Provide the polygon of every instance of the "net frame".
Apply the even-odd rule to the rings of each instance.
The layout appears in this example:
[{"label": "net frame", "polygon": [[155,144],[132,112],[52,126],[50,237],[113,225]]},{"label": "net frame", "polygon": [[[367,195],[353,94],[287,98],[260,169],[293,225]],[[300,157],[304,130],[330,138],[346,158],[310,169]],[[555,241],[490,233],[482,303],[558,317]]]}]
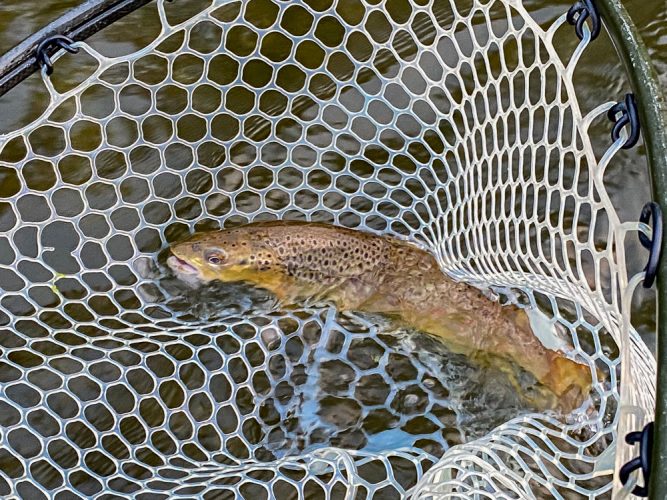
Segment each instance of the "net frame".
[{"label": "net frame", "polygon": [[[632,88],[640,104],[639,110],[640,118],[643,127],[642,134],[645,146],[654,199],[663,209],[667,206],[665,194],[666,185],[664,173],[667,169],[667,102],[645,44],[627,11],[620,1],[604,0],[597,3],[605,22],[605,26],[623,63]],[[664,470],[667,465],[667,435],[664,431],[667,424],[667,403],[663,395],[667,393],[667,337],[663,333],[666,327],[665,320],[667,313],[667,298],[664,284],[667,277],[667,269],[663,261],[657,272],[658,278],[657,304],[658,314],[658,335],[656,359],[658,368],[656,394],[655,431],[651,464],[652,470]],[[649,494],[651,498],[659,498],[667,493],[667,478],[660,474],[652,474],[649,484]],[[633,423],[635,425],[645,424],[649,417]],[[659,248],[664,248],[665,238],[663,229],[663,237]],[[640,429],[627,426],[633,430]]]},{"label": "net frame", "polygon": [[[604,310],[610,305],[605,297],[599,293],[597,298],[590,298],[596,294],[589,288],[590,292],[582,296],[580,288],[572,287],[569,283],[565,282],[560,290],[555,290],[563,294],[573,293],[581,302],[585,308],[596,312],[604,326],[611,331],[616,331],[628,337],[628,341],[619,343],[625,347],[631,346],[625,355],[625,359],[632,359],[632,362],[623,364],[623,368],[631,367],[623,376],[624,380],[635,377],[639,380],[650,379],[650,373],[654,368],[646,357],[646,349],[631,328],[625,316],[625,321],[621,321],[619,316]],[[438,237],[438,229],[430,228],[420,234],[422,243],[426,242],[438,257],[444,269],[459,277],[464,277],[473,282],[481,281],[480,277],[483,273],[476,268],[475,264],[471,265],[465,258],[457,260],[450,257],[457,252],[452,251],[454,247],[447,248],[443,245],[437,245]],[[494,283],[498,286],[518,286],[537,278],[542,289],[548,291],[554,291],[552,276],[541,280],[539,276],[517,272],[502,273],[494,274]],[[588,161],[593,165],[597,164],[599,170],[593,181],[600,189],[600,195],[604,195],[604,188],[602,181],[604,169],[625,140],[625,136],[615,143],[598,163],[593,156],[591,148],[585,148]],[[618,283],[609,286],[612,291],[612,303],[619,310],[623,310],[621,303],[638,283],[637,279],[631,280],[628,287],[628,280],[620,273],[618,277]],[[469,462],[475,464],[471,470],[475,472],[475,465],[489,472],[486,462],[482,463],[476,458],[480,453],[487,458],[490,449],[483,445],[475,450],[475,445],[462,453],[462,457],[455,459],[455,470],[469,470],[465,468],[461,469],[459,464]],[[610,109],[611,103],[600,107],[584,117],[577,113],[576,106],[570,106],[574,109],[575,119],[579,124],[584,135],[587,128],[594,119]],[[504,484],[497,489],[512,491],[518,495],[525,495],[531,490],[526,484],[536,479],[530,476],[528,480],[524,477],[510,481],[511,485]],[[622,225],[616,220],[613,225],[617,226],[609,235],[616,241],[622,242],[626,232],[647,229],[636,225],[628,224]],[[579,57],[590,40],[588,32],[567,65],[562,68],[563,72],[573,71]],[[485,482],[488,478],[460,482],[456,482],[456,488],[473,488],[470,492],[480,493],[479,486],[479,481]],[[111,66],[112,61],[97,54],[86,44],[79,43],[78,47],[94,55],[95,59]],[[50,84],[50,80],[44,79],[55,102],[62,102],[66,97],[60,96]],[[552,36],[565,22],[562,16],[546,33],[546,37]],[[517,2],[504,2],[526,16],[526,20],[530,23],[528,15]],[[650,397],[645,401],[639,401],[637,405],[650,413],[652,401]],[[494,262],[485,262],[487,272],[484,276],[485,281],[488,280],[488,269],[494,269]],[[637,402],[630,398],[646,396],[644,394],[630,395],[628,401]],[[442,470],[438,468],[429,473],[431,478],[436,476],[435,470],[439,470],[442,478]],[[163,20],[167,20],[161,3],[160,14]],[[440,488],[452,488],[452,483],[444,485],[440,484]],[[613,294],[616,289],[622,290],[620,297]],[[539,33],[540,28],[533,23],[532,29]],[[621,244],[619,249],[619,259],[622,263]],[[68,96],[77,93],[75,88]],[[507,474],[507,470],[502,470],[501,474]],[[44,116],[54,109],[54,105]],[[613,214],[612,206],[609,214]],[[570,91],[575,95],[572,87]],[[511,428],[512,423],[507,424]],[[472,476],[477,473],[471,472]],[[443,464],[442,469],[446,468]],[[549,488],[548,483],[545,487]],[[350,464],[346,466],[351,468]]]}]

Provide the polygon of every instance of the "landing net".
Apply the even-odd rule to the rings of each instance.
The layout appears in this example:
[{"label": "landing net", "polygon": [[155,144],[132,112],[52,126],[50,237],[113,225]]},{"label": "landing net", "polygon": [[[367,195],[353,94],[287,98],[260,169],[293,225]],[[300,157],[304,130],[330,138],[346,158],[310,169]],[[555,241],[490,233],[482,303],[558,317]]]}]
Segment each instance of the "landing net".
[{"label": "landing net", "polygon": [[[62,50],[54,59],[54,78],[41,74],[51,96],[48,110],[29,126],[0,137],[0,345],[0,494],[6,497],[103,498],[297,498],[431,498],[599,498],[611,495],[619,426],[628,418],[642,419],[653,411],[654,359],[628,322],[629,298],[638,281],[626,275],[623,242],[627,231],[647,228],[620,223],[602,182],[604,170],[625,141],[625,134],[602,155],[594,153],[588,128],[612,106],[609,102],[584,115],[573,85],[574,68],[590,40],[590,31],[568,56],[558,51],[558,36],[573,36],[564,14],[548,27],[538,25],[518,0],[462,1],[250,0],[207,4],[186,20],[173,20],[180,2],[157,4],[162,31],[148,47],[127,56],[107,58],[82,41],[70,61],[92,60],[90,74],[70,89],[56,86]],[[458,431],[465,416],[437,362],[437,346],[406,333],[390,335],[368,318],[338,315],[334,310],[300,309],[244,316],[233,301],[216,310],[203,299],[186,293],[164,272],[165,248],[192,232],[270,219],[322,221],[411,239],[432,251],[447,274],[478,285],[490,286],[540,309],[570,336],[575,359],[595,367],[591,406],[564,417],[549,412],[517,415],[479,436]]]}]

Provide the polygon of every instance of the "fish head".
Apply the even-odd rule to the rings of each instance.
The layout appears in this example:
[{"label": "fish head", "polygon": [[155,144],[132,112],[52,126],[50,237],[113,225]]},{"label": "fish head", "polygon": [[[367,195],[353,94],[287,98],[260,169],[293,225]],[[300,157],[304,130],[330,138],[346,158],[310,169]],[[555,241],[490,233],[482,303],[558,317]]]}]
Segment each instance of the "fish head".
[{"label": "fish head", "polygon": [[167,261],[170,268],[180,277],[188,281],[197,280],[205,282],[216,280],[227,282],[238,281],[248,281],[260,283],[265,279],[270,271],[276,271],[278,262],[274,253],[266,242],[251,231],[240,229],[217,231],[195,235],[184,241],[173,245],[171,249],[172,254]]}]

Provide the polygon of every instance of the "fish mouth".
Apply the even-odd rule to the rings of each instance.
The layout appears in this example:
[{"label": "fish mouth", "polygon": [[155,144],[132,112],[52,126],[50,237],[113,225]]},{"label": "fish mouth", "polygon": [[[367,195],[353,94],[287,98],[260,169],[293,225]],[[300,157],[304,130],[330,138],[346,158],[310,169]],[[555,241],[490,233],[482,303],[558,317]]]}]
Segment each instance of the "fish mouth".
[{"label": "fish mouth", "polygon": [[198,275],[200,271],[188,262],[173,255],[167,259],[167,264],[172,270],[178,274],[187,275]]}]

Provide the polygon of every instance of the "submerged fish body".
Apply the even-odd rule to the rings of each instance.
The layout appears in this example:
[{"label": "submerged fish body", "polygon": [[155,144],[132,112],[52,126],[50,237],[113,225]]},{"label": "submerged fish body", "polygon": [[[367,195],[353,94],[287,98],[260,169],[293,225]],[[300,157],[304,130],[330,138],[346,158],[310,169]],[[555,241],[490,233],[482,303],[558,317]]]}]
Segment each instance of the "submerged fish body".
[{"label": "submerged fish body", "polygon": [[532,332],[528,316],[524,310],[512,305],[503,306],[489,299],[477,288],[453,280],[444,274],[431,254],[405,241],[326,224],[277,221],[251,224],[233,229],[198,234],[173,246],[168,265],[181,277],[203,281],[243,281],[270,290],[284,305],[309,300],[329,300],[340,309],[388,315],[407,325],[442,338],[450,349],[467,354],[489,353],[512,361],[531,373],[569,407],[578,406],[591,387],[591,372],[589,367],[569,359],[561,352],[547,349]]}]

